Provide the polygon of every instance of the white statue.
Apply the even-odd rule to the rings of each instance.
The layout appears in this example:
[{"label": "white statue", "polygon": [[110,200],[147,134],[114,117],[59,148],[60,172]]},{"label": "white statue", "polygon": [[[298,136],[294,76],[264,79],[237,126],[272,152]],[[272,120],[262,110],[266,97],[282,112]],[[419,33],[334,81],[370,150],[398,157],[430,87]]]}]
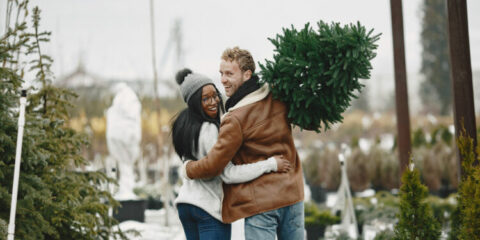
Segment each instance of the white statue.
[{"label": "white statue", "polygon": [[118,191],[114,194],[114,198],[118,200],[131,200],[137,198],[133,191],[135,184],[136,177],[134,171],[134,163],[140,158],[141,124],[141,105],[134,91],[124,83],[118,83],[113,89],[115,96],[111,107],[107,110],[106,117],[107,124],[106,131],[106,138],[110,161],[113,161],[119,175],[118,182],[119,186]]}]

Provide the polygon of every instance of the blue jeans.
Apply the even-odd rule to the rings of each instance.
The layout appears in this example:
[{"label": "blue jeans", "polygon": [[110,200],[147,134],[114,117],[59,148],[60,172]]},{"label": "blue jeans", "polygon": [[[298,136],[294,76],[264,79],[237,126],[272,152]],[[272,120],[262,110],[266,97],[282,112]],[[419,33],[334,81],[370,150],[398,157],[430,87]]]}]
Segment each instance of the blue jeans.
[{"label": "blue jeans", "polygon": [[231,224],[225,224],[216,219],[202,209],[193,205],[189,204],[184,204],[180,203],[177,206],[179,217],[183,227],[187,240],[229,240],[231,237]]},{"label": "blue jeans", "polygon": [[303,201],[295,204],[278,209],[258,214],[245,219],[245,240],[275,240],[276,234],[279,240],[304,240],[304,206]]}]

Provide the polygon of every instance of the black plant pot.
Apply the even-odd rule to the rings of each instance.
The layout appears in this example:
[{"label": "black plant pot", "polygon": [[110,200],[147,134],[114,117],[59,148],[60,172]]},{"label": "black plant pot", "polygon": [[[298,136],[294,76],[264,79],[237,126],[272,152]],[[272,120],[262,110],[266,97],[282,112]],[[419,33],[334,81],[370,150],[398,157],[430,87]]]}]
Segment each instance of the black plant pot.
[{"label": "black plant pot", "polygon": [[324,237],[324,233],[325,233],[326,226],[305,226],[305,228],[307,232],[307,240],[319,240],[319,239]]},{"label": "black plant pot", "polygon": [[311,196],[314,201],[318,203],[322,203],[326,201],[327,190],[321,187],[322,186],[315,185],[311,185],[310,188],[311,192]]},{"label": "black plant pot", "polygon": [[113,217],[119,221],[120,222],[128,220],[132,220],[140,222],[144,222],[145,220],[145,210],[147,207],[147,201],[145,200],[127,200],[123,201],[118,201],[121,205],[113,215]]},{"label": "black plant pot", "polygon": [[147,205],[147,209],[153,209],[157,210],[162,208],[163,206],[163,202],[159,199],[154,198],[149,196],[147,201],[148,201]]}]

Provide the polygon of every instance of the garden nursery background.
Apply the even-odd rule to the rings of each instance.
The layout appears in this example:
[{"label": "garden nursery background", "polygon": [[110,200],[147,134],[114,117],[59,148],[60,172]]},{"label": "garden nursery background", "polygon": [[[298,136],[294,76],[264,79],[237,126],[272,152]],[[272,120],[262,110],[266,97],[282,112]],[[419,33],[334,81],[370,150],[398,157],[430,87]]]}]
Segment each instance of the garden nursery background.
[{"label": "garden nursery background", "polygon": [[[368,78],[359,80],[364,86],[341,115],[343,119],[318,132],[293,127],[295,144],[302,162],[305,179],[305,226],[308,239],[441,239],[480,239],[480,172],[478,163],[480,152],[467,132],[457,139],[455,135],[462,131],[455,127],[448,28],[447,3],[466,2],[470,54],[476,135],[480,135],[480,26],[480,1],[403,0],[403,23],[407,87],[410,125],[411,163],[402,176],[400,168],[395,87],[394,47],[390,1],[379,0],[365,1],[346,0],[332,1],[299,0],[295,1],[204,1],[52,0],[0,0],[0,239],[6,239],[10,215],[21,88],[28,91],[15,228],[16,239],[186,239],[172,203],[181,184],[177,170],[182,163],[173,149],[170,131],[172,120],[185,106],[174,78],[176,71],[184,67],[211,77],[223,94],[218,68],[222,51],[228,47],[238,46],[251,52],[260,70],[277,52],[273,39],[289,28],[302,29],[307,22],[317,32],[317,22],[360,25],[378,35]],[[232,239],[243,239],[241,221],[233,226]],[[340,158],[346,163],[343,172]]]}]

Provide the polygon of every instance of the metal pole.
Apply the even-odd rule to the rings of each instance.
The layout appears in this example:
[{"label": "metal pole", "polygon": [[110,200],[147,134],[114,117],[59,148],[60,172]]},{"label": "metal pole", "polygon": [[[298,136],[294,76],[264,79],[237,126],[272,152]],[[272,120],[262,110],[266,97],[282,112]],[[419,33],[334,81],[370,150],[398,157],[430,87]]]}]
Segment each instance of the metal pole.
[{"label": "metal pole", "polygon": [[8,240],[13,240],[15,231],[15,219],[17,199],[19,181],[21,158],[23,134],[25,119],[26,94],[26,89],[21,91],[20,106],[20,110],[18,124],[18,129],[17,140],[15,161],[14,174],[13,186],[12,193],[11,207],[10,212],[10,216],[8,228]]},{"label": "metal pole", "polygon": [[169,164],[168,147],[167,147],[165,142],[164,141],[163,152],[163,162],[164,160],[163,169],[163,176],[164,196],[163,195],[164,199],[165,219],[165,226],[170,226],[170,220],[169,216],[171,211],[170,206],[170,185],[168,180],[169,176]]},{"label": "metal pole", "polygon": [[13,0],[7,0],[5,7],[6,7],[5,12],[6,10],[5,19],[5,28],[2,35],[7,33],[9,26],[10,26],[10,22],[11,14],[13,7]]},{"label": "metal pole", "polygon": [[[157,137],[157,150],[160,150],[160,145],[164,146],[162,150],[163,160],[165,161],[163,164],[164,169],[163,180],[162,180],[165,184],[165,196],[164,200],[165,218],[165,226],[169,226],[169,219],[170,205],[169,207],[170,199],[170,194],[169,196],[170,186],[168,180],[168,176],[169,166],[166,143],[165,139],[169,138],[168,137],[168,132],[161,131],[160,135],[163,137]],[[152,55],[152,60],[154,76],[154,81],[155,107],[160,115],[160,104],[157,87],[158,87],[158,81],[156,65],[155,37],[154,16],[154,4],[153,0],[150,0],[151,27],[151,33]],[[168,54],[171,37],[165,50]],[[162,59],[162,66],[166,59],[167,55],[164,55]],[[160,127],[160,121],[159,124]],[[159,153],[159,151],[156,152]]]},{"label": "metal pole", "polygon": [[392,30],[393,35],[394,57],[395,79],[396,117],[397,121],[399,159],[400,163],[400,176],[408,165],[409,159],[409,155],[411,151],[410,128],[409,110],[408,101],[408,94],[406,74],[405,54],[404,45],[403,17],[402,6],[402,0],[390,0],[391,6]]},{"label": "metal pole", "polygon": [[[464,126],[467,135],[473,139],[474,147],[478,146],[477,145],[476,127],[475,116],[471,64],[469,42],[467,8],[465,0],[447,0],[448,31],[448,37],[450,58],[451,78],[454,100],[453,107],[454,113],[455,133],[457,140]],[[457,149],[457,155],[459,158],[459,164],[461,165],[462,158]],[[462,174],[461,167],[459,169]]]},{"label": "metal pole", "polygon": [[158,99],[158,78],[156,64],[156,57],[155,38],[155,28],[154,21],[155,23],[154,16],[154,1],[150,0],[150,13],[151,37],[152,57],[153,76],[154,78],[154,95],[155,99]]}]

